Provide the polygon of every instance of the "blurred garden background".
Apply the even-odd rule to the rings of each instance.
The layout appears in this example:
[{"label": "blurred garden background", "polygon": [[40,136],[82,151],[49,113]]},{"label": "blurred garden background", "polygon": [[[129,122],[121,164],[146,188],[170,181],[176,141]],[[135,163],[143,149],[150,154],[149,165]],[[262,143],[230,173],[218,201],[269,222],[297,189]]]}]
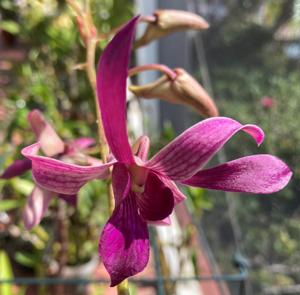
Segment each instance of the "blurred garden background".
[{"label": "blurred garden background", "polygon": [[[246,263],[249,267],[249,277],[242,292],[239,286],[228,286],[231,294],[300,294],[300,130],[300,0],[136,0],[91,0],[77,2],[91,7],[91,14],[99,32],[105,34],[121,25],[135,14],[150,14],[158,8],[187,10],[203,16],[210,24],[210,28],[200,32],[191,31],[175,33],[134,52],[134,59],[140,64],[163,63],[171,67],[183,67],[197,78],[214,99],[221,115],[231,117],[243,123],[257,124],[265,131],[266,139],[259,149],[247,136],[238,133],[226,146],[215,162],[233,159],[250,154],[271,153],[283,159],[294,171],[293,179],[284,190],[272,195],[251,195],[182,188],[188,196],[187,205],[193,221],[206,237],[220,275],[237,273],[236,264]],[[35,141],[27,119],[28,113],[35,108],[41,110],[62,138],[69,140],[79,137],[97,137],[96,115],[92,91],[88,79],[79,66],[85,59],[85,50],[80,38],[74,13],[65,0],[0,0],[0,173],[14,160],[21,158],[20,150]],[[81,188],[76,208],[55,200],[41,224],[26,232],[22,220],[22,208],[34,185],[29,171],[24,176],[0,181],[0,278],[35,277],[101,277],[103,269],[94,267],[98,262],[98,242],[100,231],[108,217],[104,182],[94,181]],[[127,106],[131,112],[142,111],[141,121],[132,120],[132,134],[139,128],[146,131],[152,140],[153,153],[180,132],[203,118],[190,108],[155,100],[138,99],[133,96]],[[0,284],[0,295],[29,294],[76,294],[57,286],[50,291],[44,287],[10,287],[6,284]],[[182,243],[176,248],[186,247],[196,275],[201,275],[201,269],[194,262],[197,254],[191,241],[195,228],[186,227]],[[78,294],[104,294],[106,288],[97,284],[91,284]],[[139,76],[139,82],[147,82],[156,78],[155,73],[150,72]],[[154,233],[159,258],[163,259],[161,240]],[[165,294],[176,294],[173,284],[163,284]],[[96,48],[99,56],[109,40],[102,40]],[[166,262],[160,264],[164,276],[169,273],[168,266]],[[99,156],[98,148],[92,147],[89,151],[90,155]],[[133,285],[135,294],[156,294],[139,292],[138,285]],[[227,288],[221,289],[220,294],[229,294]],[[141,35],[144,28],[141,24],[137,32]],[[143,278],[153,275],[150,270]]]}]

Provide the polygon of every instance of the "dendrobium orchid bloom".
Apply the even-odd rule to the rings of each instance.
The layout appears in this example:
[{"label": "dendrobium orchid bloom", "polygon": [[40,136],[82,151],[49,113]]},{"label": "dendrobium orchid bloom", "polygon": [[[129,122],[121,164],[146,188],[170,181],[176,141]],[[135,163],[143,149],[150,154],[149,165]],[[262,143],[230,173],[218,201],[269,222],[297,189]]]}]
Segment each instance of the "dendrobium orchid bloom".
[{"label": "dendrobium orchid bloom", "polygon": [[99,252],[105,266],[111,277],[111,286],[115,286],[127,277],[134,275],[144,269],[148,262],[150,245],[147,227],[149,223],[163,224],[168,223],[168,218],[176,204],[182,201],[185,197],[179,190],[174,181],[187,185],[227,191],[269,194],[282,189],[288,182],[292,173],[285,163],[271,155],[256,155],[242,158],[208,169],[203,169],[204,165],[214,156],[231,137],[239,131],[244,131],[252,137],[258,145],[263,142],[264,134],[260,128],[254,125],[243,125],[232,119],[224,117],[216,117],[205,120],[188,129],[147,161],[149,146],[149,139],[145,136],[140,138],[132,149],[129,143],[126,125],[126,84],[132,40],[138,18],[135,17],[119,31],[103,52],[99,63],[97,75],[97,91],[106,138],[113,156],[111,161],[105,164],[88,166],[82,166],[66,163],[58,159],[38,155],[40,144],[35,144],[24,149],[21,153],[32,161],[32,169],[35,180],[40,187],[59,193],[68,194],[76,194],[81,187],[90,180],[101,177],[112,165],[112,181],[115,200],[115,208],[102,232],[99,245]]},{"label": "dendrobium orchid bloom", "polygon": [[[61,159],[76,162],[80,161],[83,163],[88,164],[92,161],[101,162],[98,160],[87,156],[83,154],[85,149],[94,144],[94,139],[90,138],[80,138],[72,142],[64,143],[57,134],[53,128],[45,119],[42,113],[38,110],[34,110],[29,113],[28,120],[39,144],[43,153],[47,156],[55,156]],[[37,185],[33,190],[31,194],[28,198],[27,203],[23,212],[23,218],[24,224],[27,229],[30,229],[39,223],[44,215],[52,198],[56,196],[57,194],[51,191],[43,189]],[[21,175],[32,168],[31,161],[26,158],[17,160],[10,165],[3,173],[0,178],[7,179]],[[70,195],[58,194],[58,197],[75,206],[76,204],[77,198],[76,194]]]}]

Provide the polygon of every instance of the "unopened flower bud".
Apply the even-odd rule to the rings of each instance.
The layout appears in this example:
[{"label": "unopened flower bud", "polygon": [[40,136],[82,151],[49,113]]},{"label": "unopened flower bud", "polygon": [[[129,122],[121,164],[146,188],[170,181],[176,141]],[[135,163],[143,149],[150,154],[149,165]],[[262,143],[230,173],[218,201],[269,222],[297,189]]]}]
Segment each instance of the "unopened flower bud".
[{"label": "unopened flower bud", "polygon": [[[146,29],[143,35],[140,39],[136,41],[135,48],[143,46],[148,44],[154,40],[162,37],[174,32],[186,30],[188,29],[199,30],[207,29],[210,25],[203,18],[196,14],[190,12],[178,10],[155,10],[154,15],[153,21],[149,21]],[[147,16],[143,19],[147,22]]]},{"label": "unopened flower bud", "polygon": [[197,112],[204,116],[209,117],[218,116],[218,111],[212,99],[209,95],[199,83],[189,74],[183,69],[179,68],[173,70],[177,75],[175,79],[171,79],[165,75],[155,81],[151,83],[139,86],[135,85],[130,86],[129,88],[136,96],[146,98],[158,98],[166,101],[171,103],[182,104],[186,104],[191,106],[195,108]]}]

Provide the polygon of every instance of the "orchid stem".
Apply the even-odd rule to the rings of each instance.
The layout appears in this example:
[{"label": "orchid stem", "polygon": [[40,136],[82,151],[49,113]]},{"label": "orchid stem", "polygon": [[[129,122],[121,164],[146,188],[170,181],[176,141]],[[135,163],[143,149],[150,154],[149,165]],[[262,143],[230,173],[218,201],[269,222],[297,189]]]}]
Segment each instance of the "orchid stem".
[{"label": "orchid stem", "polygon": [[97,42],[95,38],[92,37],[87,39],[87,51],[86,58],[87,60],[86,65],[86,70],[89,81],[93,90],[94,97],[95,101],[97,117],[98,132],[100,147],[100,151],[102,160],[105,164],[107,161],[109,151],[104,131],[103,126],[101,115],[99,102],[97,98],[96,85],[95,59],[96,44]]},{"label": "orchid stem", "polygon": [[126,279],[119,284],[117,286],[118,295],[130,295],[128,283],[128,280]]},{"label": "orchid stem", "polygon": [[82,11],[80,7],[76,1],[71,0],[67,0],[67,2],[77,15],[82,17],[83,15]]},{"label": "orchid stem", "polygon": [[61,272],[67,263],[68,257],[68,223],[66,217],[65,219],[66,213],[66,204],[60,198],[58,203],[57,222],[57,229],[58,239],[60,243],[61,247],[58,257],[58,264],[59,268],[58,270],[58,274],[61,274]]},{"label": "orchid stem", "polygon": [[177,76],[177,74],[171,69],[165,65],[161,64],[147,64],[149,65],[144,65],[135,67],[130,69],[129,72],[129,76],[132,76],[145,71],[157,70],[161,72],[169,77],[169,79],[174,80]]},{"label": "orchid stem", "polygon": [[[108,160],[109,150],[104,131],[99,102],[97,97],[96,84],[95,58],[96,47],[97,41],[95,37],[91,37],[87,39],[86,47],[87,45],[86,64],[86,71],[91,87],[92,87],[95,101],[97,117],[98,134],[99,138],[100,152],[103,163],[106,163]],[[114,207],[114,199],[112,185],[111,180],[111,176],[109,176],[109,180],[107,183],[108,203],[109,213],[112,214]]]}]

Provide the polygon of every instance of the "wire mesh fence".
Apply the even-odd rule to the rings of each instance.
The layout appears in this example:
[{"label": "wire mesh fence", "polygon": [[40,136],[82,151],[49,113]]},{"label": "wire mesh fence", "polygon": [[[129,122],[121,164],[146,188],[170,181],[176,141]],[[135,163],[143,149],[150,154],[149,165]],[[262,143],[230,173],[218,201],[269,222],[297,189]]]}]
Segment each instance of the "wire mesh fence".
[{"label": "wire mesh fence", "polygon": [[[140,294],[143,290],[147,290],[147,294],[169,295],[170,294],[191,294],[188,287],[192,284],[199,286],[197,291],[192,294],[210,294],[204,291],[214,289],[218,290],[216,294],[225,295],[229,294],[236,295],[241,295],[246,294],[246,284],[248,276],[248,270],[246,265],[240,264],[236,273],[228,274],[221,274],[201,275],[201,271],[199,276],[176,276],[164,277],[162,269],[162,264],[160,260],[159,247],[157,240],[157,234],[153,228],[151,228],[151,241],[155,273],[154,277],[133,278],[129,280],[130,288],[133,294]],[[107,294],[109,284],[109,280],[104,278],[80,277],[17,277],[9,279],[0,279],[0,286],[13,286],[18,289],[24,291],[20,294],[32,295],[41,294],[45,295],[52,294],[59,294],[63,295],[76,294],[80,295],[93,294],[93,290],[97,290],[98,294]]]}]

